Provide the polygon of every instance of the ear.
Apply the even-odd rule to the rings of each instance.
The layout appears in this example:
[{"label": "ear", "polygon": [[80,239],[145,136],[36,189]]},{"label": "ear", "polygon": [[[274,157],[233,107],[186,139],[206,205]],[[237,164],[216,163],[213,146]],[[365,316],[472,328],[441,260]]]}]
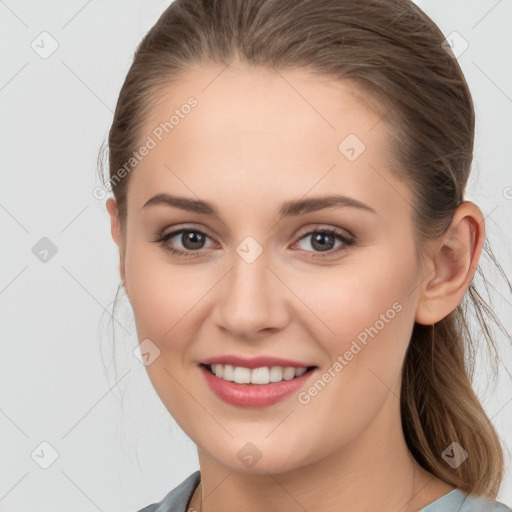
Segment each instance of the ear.
[{"label": "ear", "polygon": [[481,211],[474,203],[467,201],[459,206],[455,212],[449,228],[443,236],[434,241],[431,261],[434,271],[425,282],[421,291],[415,319],[418,324],[431,325],[446,317],[457,307],[470,285],[482,251],[485,235],[484,218]]},{"label": "ear", "polygon": [[111,224],[111,231],[112,237],[119,249],[120,257],[120,262],[119,269],[122,282],[124,287],[125,279],[124,256],[124,242],[121,230],[121,227],[118,215],[118,208],[116,199],[113,197],[109,197],[106,202],[106,206],[110,216]]}]

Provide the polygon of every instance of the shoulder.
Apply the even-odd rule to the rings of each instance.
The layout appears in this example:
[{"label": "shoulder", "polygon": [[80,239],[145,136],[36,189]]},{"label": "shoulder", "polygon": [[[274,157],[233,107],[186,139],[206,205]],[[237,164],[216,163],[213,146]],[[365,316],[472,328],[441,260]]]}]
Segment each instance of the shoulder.
[{"label": "shoulder", "polygon": [[461,508],[459,512],[512,512],[512,509],[503,503],[490,498],[473,496],[471,495],[465,495],[465,499]]},{"label": "shoulder", "polygon": [[478,496],[467,494],[459,489],[455,489],[445,495],[421,510],[420,512],[452,512],[456,510],[459,512],[512,512],[511,508],[504,504],[488,497]]},{"label": "shoulder", "polygon": [[200,480],[200,471],[198,470],[190,475],[180,484],[166,495],[160,502],[149,505],[138,511],[139,512],[186,512],[187,505],[193,493],[199,484]]}]

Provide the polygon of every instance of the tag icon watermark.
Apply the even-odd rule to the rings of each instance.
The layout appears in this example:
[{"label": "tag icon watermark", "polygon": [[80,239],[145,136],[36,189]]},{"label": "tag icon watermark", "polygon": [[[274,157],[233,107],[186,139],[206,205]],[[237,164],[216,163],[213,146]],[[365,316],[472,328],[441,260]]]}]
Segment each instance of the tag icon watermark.
[{"label": "tag icon watermark", "polygon": [[252,236],[248,236],[237,246],[236,251],[240,256],[247,263],[251,263],[255,261],[259,257],[263,251],[262,247]]},{"label": "tag icon watermark", "polygon": [[42,31],[31,43],[31,47],[35,53],[36,53],[43,59],[47,59],[58,49],[59,45],[57,40],[47,31]]},{"label": "tag icon watermark", "polygon": [[57,247],[50,239],[46,237],[42,237],[32,248],[32,253],[43,263],[49,262],[58,251]]},{"label": "tag icon watermark", "polygon": [[57,459],[59,455],[56,449],[47,441],[42,441],[31,453],[31,458],[43,469],[48,469]]},{"label": "tag icon watermark", "polygon": [[351,133],[339,144],[338,149],[350,162],[354,161],[365,151],[366,147],[362,140],[353,133]]},{"label": "tag icon watermark", "polygon": [[468,454],[460,444],[456,442],[452,442],[442,453],[442,458],[454,469],[458,467],[468,458]]},{"label": "tag icon watermark", "polygon": [[149,366],[151,364],[159,357],[161,352],[158,346],[153,342],[149,339],[144,339],[140,344],[135,347],[133,353],[137,360],[145,366]]},{"label": "tag icon watermark", "polygon": [[446,38],[441,45],[446,52],[454,58],[458,58],[466,51],[469,46],[469,44],[465,38],[458,32],[454,31],[449,34]]},{"label": "tag icon watermark", "polygon": [[249,468],[253,467],[262,457],[262,453],[252,442],[248,442],[237,452],[237,456],[241,462]]}]

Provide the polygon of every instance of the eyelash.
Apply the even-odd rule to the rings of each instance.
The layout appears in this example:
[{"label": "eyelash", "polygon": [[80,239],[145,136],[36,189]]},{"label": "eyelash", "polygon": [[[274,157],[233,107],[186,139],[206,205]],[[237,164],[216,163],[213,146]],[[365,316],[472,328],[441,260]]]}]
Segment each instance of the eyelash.
[{"label": "eyelash", "polygon": [[[338,239],[343,243],[340,247],[323,252],[315,252],[309,257],[314,258],[322,258],[325,253],[328,257],[329,256],[348,249],[348,247],[356,244],[356,238],[347,238],[344,234],[332,228],[318,228],[302,234],[298,240],[299,241],[311,235],[319,233],[325,235],[330,235]],[[186,227],[172,232],[160,235],[154,242],[158,243],[166,250],[177,256],[191,257],[200,254],[202,250],[196,251],[182,250],[171,247],[167,242],[175,236],[184,232],[189,232],[198,233],[208,238],[211,238],[207,234],[200,230]]]}]

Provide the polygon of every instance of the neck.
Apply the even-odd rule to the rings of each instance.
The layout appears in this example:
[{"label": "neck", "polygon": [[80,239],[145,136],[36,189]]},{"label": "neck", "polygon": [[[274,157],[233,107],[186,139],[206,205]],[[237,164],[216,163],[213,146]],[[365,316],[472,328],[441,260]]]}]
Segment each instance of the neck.
[{"label": "neck", "polygon": [[306,510],[338,510],[354,512],[365,512],[369,510],[415,512],[452,490],[451,486],[436,478],[419,466],[407,448],[400,422],[393,424],[393,418],[400,417],[389,407],[383,407],[373,422],[353,439],[331,452],[327,456],[284,472],[273,473],[271,469],[256,473],[240,472],[221,464],[202,449],[198,448],[201,476],[201,487],[191,503],[197,511],[207,512],[217,510],[232,512],[243,510],[254,512],[264,512],[276,508],[283,512],[296,512]]}]

